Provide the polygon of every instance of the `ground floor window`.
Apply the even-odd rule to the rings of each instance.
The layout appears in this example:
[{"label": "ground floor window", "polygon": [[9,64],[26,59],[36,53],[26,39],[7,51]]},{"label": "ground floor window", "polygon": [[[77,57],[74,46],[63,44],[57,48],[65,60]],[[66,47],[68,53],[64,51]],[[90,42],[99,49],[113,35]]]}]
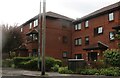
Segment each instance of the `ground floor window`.
[{"label": "ground floor window", "polygon": [[77,59],[82,59],[82,54],[76,54],[75,57]]},{"label": "ground floor window", "polygon": [[97,52],[89,52],[88,55],[88,61],[97,61],[98,57],[97,56]]}]

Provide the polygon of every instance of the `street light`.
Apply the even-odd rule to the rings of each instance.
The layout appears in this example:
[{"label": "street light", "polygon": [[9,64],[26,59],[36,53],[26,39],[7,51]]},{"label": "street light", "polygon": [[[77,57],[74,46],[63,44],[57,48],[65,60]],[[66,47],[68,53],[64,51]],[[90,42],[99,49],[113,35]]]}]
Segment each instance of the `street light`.
[{"label": "street light", "polygon": [[46,36],[46,13],[45,15],[46,11],[46,0],[43,0],[43,8],[42,21],[42,60],[41,71],[41,75],[45,75],[45,50]]},{"label": "street light", "polygon": [[40,68],[40,32],[41,20],[41,0],[40,1],[40,8],[39,15],[39,19],[37,20],[39,20],[38,33],[38,71]]}]

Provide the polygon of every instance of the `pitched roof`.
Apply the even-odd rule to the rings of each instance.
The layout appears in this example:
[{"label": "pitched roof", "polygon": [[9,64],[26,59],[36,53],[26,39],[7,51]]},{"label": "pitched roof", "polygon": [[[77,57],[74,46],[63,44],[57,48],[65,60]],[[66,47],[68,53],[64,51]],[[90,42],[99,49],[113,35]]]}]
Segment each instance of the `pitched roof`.
[{"label": "pitched roof", "polygon": [[120,1],[116,3],[102,8],[98,10],[87,15],[74,21],[74,23],[79,22],[90,19],[91,18],[104,14],[108,12],[111,12],[112,11],[120,8]]},{"label": "pitched roof", "polygon": [[[73,22],[71,21],[74,21],[74,19],[67,17],[63,15],[62,15],[49,11],[50,12],[46,12],[46,17],[50,17],[63,19]],[[39,14],[37,15],[24,23],[21,25],[23,26],[33,21],[34,21],[34,20],[39,18]],[[42,15],[42,14],[41,13],[41,15]]]},{"label": "pitched roof", "polygon": [[87,46],[84,48],[82,49],[85,50],[96,50],[103,49],[107,49],[109,46],[105,44],[100,41],[99,41],[95,44],[94,44]]},{"label": "pitched roof", "polygon": [[34,34],[38,34],[38,30],[36,29],[32,29],[34,30],[29,31],[26,35]]}]

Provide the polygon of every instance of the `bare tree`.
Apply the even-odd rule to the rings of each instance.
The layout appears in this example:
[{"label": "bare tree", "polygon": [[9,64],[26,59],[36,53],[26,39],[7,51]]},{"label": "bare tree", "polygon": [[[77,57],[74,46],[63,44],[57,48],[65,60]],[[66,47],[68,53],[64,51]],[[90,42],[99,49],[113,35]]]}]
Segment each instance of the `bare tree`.
[{"label": "bare tree", "polygon": [[14,26],[2,25],[2,53],[10,53],[8,52],[12,51],[17,48],[22,44],[22,38],[20,32],[19,30],[18,32],[18,27],[16,26]]}]

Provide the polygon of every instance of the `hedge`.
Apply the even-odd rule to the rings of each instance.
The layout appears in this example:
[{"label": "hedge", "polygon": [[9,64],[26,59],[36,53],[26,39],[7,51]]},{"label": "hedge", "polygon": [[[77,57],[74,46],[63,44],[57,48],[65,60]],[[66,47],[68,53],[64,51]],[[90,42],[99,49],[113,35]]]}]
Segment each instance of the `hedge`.
[{"label": "hedge", "polygon": [[[23,57],[18,57],[20,58],[14,58],[14,61],[15,67],[24,69],[33,70],[42,70],[40,69],[38,69],[38,58],[36,57],[37,58],[33,58],[25,57],[27,58]],[[45,67],[46,71],[51,71],[51,68],[55,66],[56,64],[60,66],[62,65],[62,61],[57,59],[55,59],[51,57],[46,57],[45,60]],[[41,68],[41,58],[39,63],[40,67]]]}]

